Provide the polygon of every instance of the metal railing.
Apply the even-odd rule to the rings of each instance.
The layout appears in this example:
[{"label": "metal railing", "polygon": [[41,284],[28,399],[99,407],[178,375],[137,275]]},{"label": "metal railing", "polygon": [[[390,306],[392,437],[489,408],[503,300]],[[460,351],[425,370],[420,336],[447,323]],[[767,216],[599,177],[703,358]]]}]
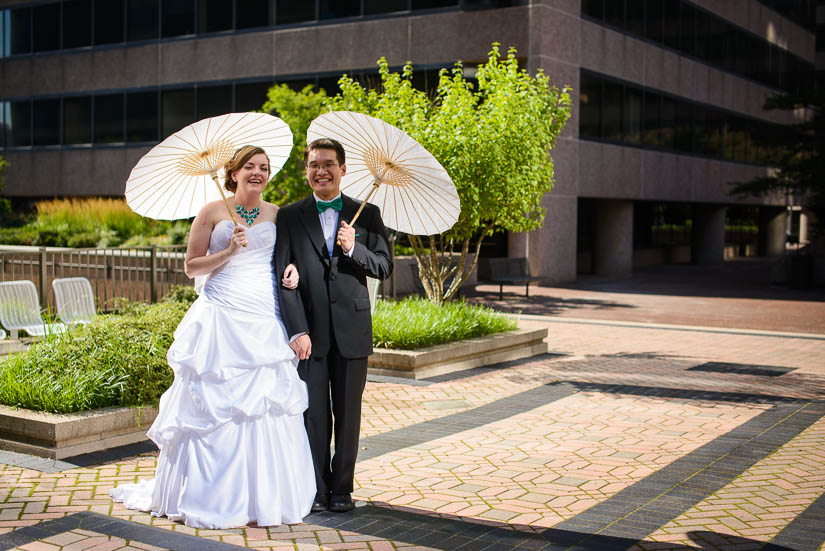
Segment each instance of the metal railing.
[{"label": "metal railing", "polygon": [[155,302],[165,294],[175,285],[190,285],[194,283],[184,273],[185,246],[166,246],[75,249],[44,247],[0,246],[0,281],[31,280],[37,288],[42,308],[56,312],[51,282],[56,278],[83,276],[89,279],[95,294],[97,309],[104,311],[110,309],[112,298],[123,297],[131,301]]}]

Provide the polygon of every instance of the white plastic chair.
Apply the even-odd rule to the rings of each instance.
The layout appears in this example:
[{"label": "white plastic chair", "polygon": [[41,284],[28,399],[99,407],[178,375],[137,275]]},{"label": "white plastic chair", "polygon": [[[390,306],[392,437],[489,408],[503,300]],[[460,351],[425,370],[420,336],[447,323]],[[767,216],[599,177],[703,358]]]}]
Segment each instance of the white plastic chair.
[{"label": "white plastic chair", "polygon": [[371,307],[371,314],[375,313],[374,312],[377,298],[377,293],[380,282],[378,279],[367,277],[367,285]]},{"label": "white plastic chair", "polygon": [[63,333],[67,327],[61,323],[46,323],[41,318],[37,291],[33,283],[27,280],[0,282],[0,325],[10,331],[11,339],[17,339],[18,331],[22,329],[32,336],[41,336],[54,333]]},{"label": "white plastic chair", "polygon": [[1,328],[0,329],[0,340],[5,339],[7,335],[5,331]]},{"label": "white plastic chair", "polygon": [[69,325],[80,323],[89,323],[96,312],[93,290],[88,279],[84,277],[72,277],[68,278],[57,278],[52,281],[58,315],[64,324]]}]

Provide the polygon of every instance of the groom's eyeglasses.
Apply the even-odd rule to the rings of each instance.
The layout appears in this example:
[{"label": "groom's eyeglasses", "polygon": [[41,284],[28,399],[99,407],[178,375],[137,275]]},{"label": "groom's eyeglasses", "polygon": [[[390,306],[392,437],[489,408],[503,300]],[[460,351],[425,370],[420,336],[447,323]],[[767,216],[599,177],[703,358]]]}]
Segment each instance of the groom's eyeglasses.
[{"label": "groom's eyeglasses", "polygon": [[307,167],[309,170],[314,171],[318,170],[322,168],[327,171],[331,171],[331,170],[340,165],[336,162],[331,161],[320,164],[313,162],[308,164]]}]

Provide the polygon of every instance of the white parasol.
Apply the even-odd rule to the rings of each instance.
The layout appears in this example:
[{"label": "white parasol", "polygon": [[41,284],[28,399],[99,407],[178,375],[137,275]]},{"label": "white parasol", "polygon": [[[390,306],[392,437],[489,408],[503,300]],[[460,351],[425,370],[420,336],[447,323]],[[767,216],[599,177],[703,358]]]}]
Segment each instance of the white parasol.
[{"label": "white parasol", "polygon": [[[401,232],[416,235],[430,235],[442,233],[454,225],[460,213],[460,201],[455,187],[446,171],[426,149],[404,132],[382,120],[359,113],[344,111],[336,111],[321,115],[312,122],[307,133],[307,143],[322,138],[331,138],[340,142],[345,149],[347,173],[342,179],[340,190],[350,196],[376,205],[380,208],[384,225]],[[360,208],[350,224],[360,215]]]},{"label": "white parasol", "polygon": [[264,113],[232,113],[198,121],[169,136],[140,159],[133,169],[126,183],[125,195],[127,203],[137,213],[150,218],[170,220],[194,217],[203,205],[214,200],[223,199],[234,222],[235,216],[229,207],[218,176],[224,177],[222,167],[234,154],[237,149],[246,145],[253,145],[265,149],[270,161],[270,176],[278,172],[287,159],[293,145],[292,131],[281,119]]}]

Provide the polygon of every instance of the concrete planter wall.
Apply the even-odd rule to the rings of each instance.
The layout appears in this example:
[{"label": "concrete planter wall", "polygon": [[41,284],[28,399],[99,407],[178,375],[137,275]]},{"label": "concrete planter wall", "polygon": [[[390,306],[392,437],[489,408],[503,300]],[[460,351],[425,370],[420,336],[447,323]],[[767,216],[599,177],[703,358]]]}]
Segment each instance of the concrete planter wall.
[{"label": "concrete planter wall", "polygon": [[115,407],[68,414],[57,414],[20,409],[0,405],[0,449],[55,459],[61,459],[125,445],[146,440],[146,432],[157,415],[157,409],[149,407],[131,408]]},{"label": "concrete planter wall", "polygon": [[368,371],[373,374],[419,379],[482,366],[539,355],[548,352],[548,345],[544,341],[549,331],[545,329],[522,329],[409,351],[376,348],[368,361]]}]

